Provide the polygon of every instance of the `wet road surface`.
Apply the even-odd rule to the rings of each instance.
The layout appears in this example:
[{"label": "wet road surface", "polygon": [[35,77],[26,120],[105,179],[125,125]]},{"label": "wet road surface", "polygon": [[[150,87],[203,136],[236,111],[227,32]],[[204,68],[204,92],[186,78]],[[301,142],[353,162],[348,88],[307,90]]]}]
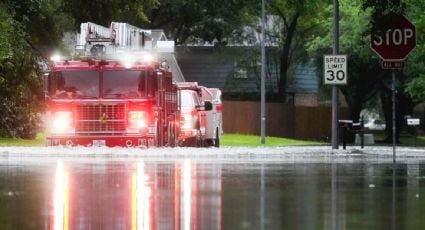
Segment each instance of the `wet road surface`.
[{"label": "wet road surface", "polygon": [[[425,229],[425,158],[419,157],[401,159],[393,166],[391,158],[371,157],[365,155],[339,156],[323,154],[313,156],[309,154],[274,158],[256,157],[249,153],[247,158],[239,148],[234,154],[244,155],[239,159],[225,160],[215,157],[192,157],[182,156],[177,158],[159,157],[82,157],[41,157],[17,156],[3,152],[0,162],[0,229],[188,229],[399,229]],[[275,153],[276,149],[270,149],[270,153]],[[213,150],[219,155],[221,150]]]}]

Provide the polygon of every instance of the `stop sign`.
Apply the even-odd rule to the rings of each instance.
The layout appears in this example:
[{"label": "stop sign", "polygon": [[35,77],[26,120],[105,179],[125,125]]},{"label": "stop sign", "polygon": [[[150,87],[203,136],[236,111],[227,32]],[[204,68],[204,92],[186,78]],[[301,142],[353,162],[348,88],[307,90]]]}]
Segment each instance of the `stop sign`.
[{"label": "stop sign", "polygon": [[408,19],[401,15],[387,15],[378,20],[375,25],[372,29],[371,38],[371,46],[372,50],[378,54],[383,60],[401,60],[405,59],[408,54],[415,48],[416,44],[416,28]]}]

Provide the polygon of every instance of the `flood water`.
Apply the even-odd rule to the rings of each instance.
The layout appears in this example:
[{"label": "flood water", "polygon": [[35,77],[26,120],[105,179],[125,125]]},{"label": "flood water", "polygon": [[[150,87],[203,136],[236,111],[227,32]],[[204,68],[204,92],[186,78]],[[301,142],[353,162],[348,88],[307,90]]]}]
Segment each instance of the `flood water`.
[{"label": "flood water", "polygon": [[362,160],[346,162],[273,163],[267,162],[231,163],[200,161],[195,159],[157,160],[141,159],[114,161],[52,159],[32,161],[7,160],[3,159],[0,163],[0,229],[177,229],[346,229],[425,229],[425,161],[398,163],[395,167],[390,163]]}]

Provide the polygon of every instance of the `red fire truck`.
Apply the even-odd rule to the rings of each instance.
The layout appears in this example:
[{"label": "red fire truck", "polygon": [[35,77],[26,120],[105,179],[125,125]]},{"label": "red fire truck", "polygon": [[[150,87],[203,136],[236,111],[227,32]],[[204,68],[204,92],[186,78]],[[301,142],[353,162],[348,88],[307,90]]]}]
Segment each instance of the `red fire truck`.
[{"label": "red fire truck", "polygon": [[110,29],[91,23],[82,23],[79,45],[81,58],[72,60],[56,57],[52,59],[50,71],[45,78],[45,92],[48,103],[48,110],[47,117],[48,125],[46,133],[48,145],[119,146],[175,146],[177,142],[179,117],[177,106],[177,94],[169,64],[165,61],[157,62],[152,60],[152,54],[160,56],[159,49],[170,49],[171,41],[164,41],[164,35],[154,31],[143,30],[124,23],[112,23]]}]

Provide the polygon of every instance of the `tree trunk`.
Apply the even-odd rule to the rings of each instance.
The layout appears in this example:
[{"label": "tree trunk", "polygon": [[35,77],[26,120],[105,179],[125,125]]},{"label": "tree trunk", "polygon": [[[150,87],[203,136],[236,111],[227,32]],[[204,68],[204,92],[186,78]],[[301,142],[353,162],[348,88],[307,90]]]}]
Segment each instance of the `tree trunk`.
[{"label": "tree trunk", "polygon": [[292,18],[292,19],[289,24],[285,24],[286,29],[283,31],[287,33],[286,34],[284,41],[284,43],[282,49],[282,53],[280,56],[280,77],[279,81],[278,90],[279,99],[282,103],[286,101],[286,91],[288,74],[288,70],[290,63],[291,46],[293,38],[295,34],[297,23],[299,17],[299,13],[296,13]]},{"label": "tree trunk", "polygon": [[288,61],[288,57],[287,57],[283,54],[282,53],[280,60],[280,77],[279,81],[278,90],[279,101],[284,102],[286,102],[286,93],[287,77]]}]

